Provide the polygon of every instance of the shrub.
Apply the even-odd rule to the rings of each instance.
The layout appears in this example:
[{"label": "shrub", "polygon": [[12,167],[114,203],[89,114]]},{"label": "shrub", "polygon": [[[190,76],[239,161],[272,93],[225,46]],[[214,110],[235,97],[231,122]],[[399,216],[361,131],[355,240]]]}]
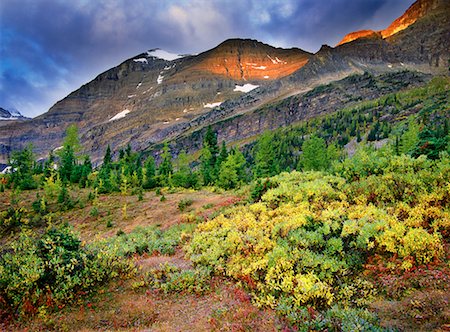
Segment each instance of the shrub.
[{"label": "shrub", "polygon": [[5,306],[12,311],[17,311],[21,315],[35,313],[39,308],[50,309],[57,305],[64,305],[74,300],[85,292],[91,291],[98,285],[112,278],[120,276],[125,277],[134,272],[134,265],[120,257],[116,252],[88,246],[82,246],[81,242],[67,226],[59,228],[52,228],[39,237],[32,236],[31,232],[23,231],[0,258],[0,296],[4,299],[4,303],[0,305]]},{"label": "shrub", "polygon": [[198,294],[202,294],[210,290],[210,283],[211,269],[202,267],[194,269],[184,270],[166,263],[158,268],[150,270],[146,277],[146,281],[150,287],[161,290],[165,292],[173,292],[177,293],[184,292]]},{"label": "shrub", "polygon": [[190,207],[193,203],[193,201],[194,200],[186,198],[188,199],[183,199],[179,201],[178,205],[178,209],[182,212],[186,210],[186,208]]},{"label": "shrub", "polygon": [[[450,226],[445,222],[450,201],[445,199],[448,188],[442,181],[448,181],[448,172],[442,172],[445,161],[431,162],[425,158],[414,159],[406,156],[372,159],[379,152],[362,151],[356,160],[345,162],[335,169],[337,176],[319,172],[300,172],[283,173],[270,179],[273,187],[261,196],[260,202],[243,206],[237,206],[211,220],[198,225],[187,248],[188,255],[196,265],[211,268],[216,274],[228,276],[238,281],[252,293],[257,304],[274,308],[288,302],[298,317],[306,306],[324,310],[338,301],[353,307],[367,304],[361,296],[370,299],[375,293],[373,284],[357,279],[368,259],[376,255],[383,258],[387,267],[406,270],[442,257],[443,247],[441,232],[448,232]],[[411,214],[421,203],[429,214],[420,218],[421,223],[411,220]],[[369,326],[357,317],[353,321],[355,330]]]}]

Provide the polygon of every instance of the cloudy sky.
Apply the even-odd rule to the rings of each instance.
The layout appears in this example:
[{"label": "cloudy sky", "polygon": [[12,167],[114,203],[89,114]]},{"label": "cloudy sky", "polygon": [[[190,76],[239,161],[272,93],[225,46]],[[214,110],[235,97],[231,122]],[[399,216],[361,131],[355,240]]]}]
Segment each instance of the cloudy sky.
[{"label": "cloudy sky", "polygon": [[346,33],[361,29],[383,29],[411,5],[414,0],[130,0],[0,0],[0,107],[17,109],[26,116],[36,116],[46,111],[57,101],[104,71],[135,55],[152,48],[161,48],[174,53],[198,53],[214,47],[225,39],[234,37],[251,38],[279,47],[298,47],[315,53],[322,44],[335,45]]}]

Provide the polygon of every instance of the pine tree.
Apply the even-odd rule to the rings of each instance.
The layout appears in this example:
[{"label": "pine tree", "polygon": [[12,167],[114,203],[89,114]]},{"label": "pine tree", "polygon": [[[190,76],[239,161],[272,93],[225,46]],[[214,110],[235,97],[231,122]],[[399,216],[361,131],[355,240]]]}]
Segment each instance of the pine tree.
[{"label": "pine tree", "polygon": [[110,164],[112,163],[112,158],[110,145],[107,146],[107,147],[103,161],[102,167],[106,167],[111,165]]},{"label": "pine tree", "polygon": [[325,170],[330,166],[330,161],[328,156],[326,144],[324,140],[316,136],[312,136],[302,144],[302,150],[303,152],[300,158],[299,167],[304,170]]},{"label": "pine tree", "polygon": [[217,160],[217,164],[220,169],[220,165],[227,159],[228,153],[226,146],[225,141],[222,141],[221,149],[220,150]]},{"label": "pine tree", "polygon": [[411,119],[408,124],[408,128],[402,135],[400,139],[399,148],[399,153],[402,154],[406,154],[411,153],[414,148],[415,148],[419,141],[419,134],[420,130],[419,126],[415,121]]},{"label": "pine tree", "polygon": [[203,183],[206,186],[212,184],[214,181],[214,165],[211,165],[212,156],[209,148],[208,145],[204,145],[204,146],[201,151],[200,162],[201,160],[200,169],[200,173],[202,177]]},{"label": "pine tree", "polygon": [[162,157],[162,161],[158,169],[158,173],[160,180],[160,182],[164,185],[169,185],[170,183],[170,179],[173,172],[172,157],[168,144],[169,143],[165,143],[163,148],[163,152],[161,156]]},{"label": "pine tree", "polygon": [[60,162],[59,171],[60,177],[63,182],[69,182],[74,171],[76,163],[76,159],[74,151],[72,147],[72,146],[69,145],[64,147],[59,155],[60,157]]},{"label": "pine tree", "polygon": [[155,161],[153,157],[149,156],[145,162],[144,166],[145,168],[145,175],[143,184],[143,188],[146,189],[150,189],[155,188],[157,184],[156,181],[155,177],[156,173]]},{"label": "pine tree", "polygon": [[81,174],[79,182],[81,187],[86,187],[87,185],[88,177],[92,172],[92,164],[89,156],[87,155],[85,155],[81,170]]},{"label": "pine tree", "polygon": [[266,130],[257,142],[255,158],[255,165],[254,176],[255,178],[268,177],[275,175],[279,172],[279,168],[274,147],[274,135]]},{"label": "pine tree", "polygon": [[208,126],[207,131],[204,138],[203,145],[207,145],[209,149],[211,152],[213,164],[215,164],[217,156],[219,152],[219,149],[217,141],[217,134],[213,131],[211,126]]},{"label": "pine tree", "polygon": [[74,125],[70,125],[66,130],[66,135],[63,144],[63,148],[59,151],[60,163],[59,171],[62,182],[69,182],[72,178],[76,183],[79,177],[72,174],[76,171],[77,159],[76,154],[81,148],[79,141],[78,134],[78,128]]},{"label": "pine tree", "polygon": [[20,151],[14,151],[11,155],[9,163],[12,169],[11,177],[11,181],[15,188],[19,188],[23,190],[33,189],[37,188],[37,184],[33,178],[33,167],[34,159],[33,148],[31,144],[27,146],[27,147]]},{"label": "pine tree", "polygon": [[209,126],[203,140],[203,148],[201,154],[201,171],[204,185],[208,185],[216,181],[219,170],[218,163],[217,161],[218,159],[219,148],[217,142],[217,135],[213,131],[211,126]]},{"label": "pine tree", "polygon": [[181,187],[188,188],[196,186],[196,177],[192,173],[189,164],[186,152],[182,150],[179,155],[177,161],[177,171],[173,174],[172,179],[172,184],[177,187]]},{"label": "pine tree", "polygon": [[245,170],[245,165],[246,161],[242,153],[237,149],[231,151],[224,163],[222,163],[217,181],[217,185],[225,189],[232,189],[237,187],[246,181]]}]

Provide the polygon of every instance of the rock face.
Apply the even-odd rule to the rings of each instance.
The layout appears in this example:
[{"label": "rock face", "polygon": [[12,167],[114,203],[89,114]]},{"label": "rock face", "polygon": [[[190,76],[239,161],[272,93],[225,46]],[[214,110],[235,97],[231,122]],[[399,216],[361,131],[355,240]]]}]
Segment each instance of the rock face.
[{"label": "rock face", "polygon": [[[318,85],[342,79],[352,74],[369,72],[375,75],[407,70],[436,74],[448,74],[448,65],[450,57],[450,0],[419,0],[400,18],[391,25],[387,34],[368,31],[355,33],[344,43],[335,48],[324,46],[314,55],[298,49],[278,49],[253,40],[230,39],[213,49],[195,56],[169,56],[161,50],[153,50],[140,54],[101,74],[93,80],[54,105],[48,112],[29,121],[9,124],[0,130],[0,163],[6,160],[11,149],[18,149],[29,143],[33,144],[39,157],[45,157],[50,150],[60,146],[67,126],[74,123],[78,126],[85,152],[90,154],[94,162],[100,161],[108,144],[115,150],[128,144],[138,151],[158,146],[161,141],[172,141],[175,153],[179,142],[189,137],[193,142],[189,152],[197,144],[195,139],[200,137],[204,127],[210,124],[216,126],[232,119],[233,126],[244,129],[253,135],[264,130],[300,120],[309,115],[289,117],[289,111],[279,114],[270,106],[292,96],[302,96]],[[240,129],[234,129],[220,130],[220,139],[229,142],[240,138]],[[306,112],[318,114],[317,110],[306,107],[299,114]],[[259,120],[259,109],[267,113],[264,121]],[[399,31],[415,19],[414,23]]]},{"label": "rock face", "polygon": [[312,55],[299,49],[286,49],[276,48],[251,40],[232,39],[226,41],[210,51],[204,53],[199,56],[201,60],[195,65],[186,70],[189,74],[197,72],[206,72],[224,76],[231,79],[238,80],[274,80],[289,75],[304,66]]},{"label": "rock face", "polygon": [[[322,85],[305,93],[286,98],[276,103],[259,108],[253,111],[228,117],[219,121],[221,113],[215,112],[217,118],[210,122],[214,131],[218,133],[218,141],[233,142],[248,139],[265,131],[274,129],[327,114],[349,106],[361,100],[372,100],[384,95],[395,92],[408,87],[416,87],[424,84],[432,77],[430,75],[405,71],[388,73],[376,76],[368,73],[360,75],[353,75],[327,85]],[[201,149],[203,138],[208,128],[204,127],[180,136],[172,143],[171,148],[176,155],[181,149],[190,153]]]}]

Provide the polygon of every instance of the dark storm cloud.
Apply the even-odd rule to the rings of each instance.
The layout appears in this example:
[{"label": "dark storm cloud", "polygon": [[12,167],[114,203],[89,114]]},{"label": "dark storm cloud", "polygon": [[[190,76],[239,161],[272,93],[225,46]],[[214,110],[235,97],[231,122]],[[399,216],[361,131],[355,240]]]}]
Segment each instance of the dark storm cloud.
[{"label": "dark storm cloud", "polygon": [[215,0],[170,0],[166,1],[154,0],[77,0],[2,0],[0,6],[0,106],[17,108],[25,114],[33,116],[44,112],[56,101],[104,71],[128,58],[151,48],[159,47],[173,52],[184,53],[197,53],[213,47],[227,38],[235,37],[252,38],[277,46],[302,48],[311,51],[317,51],[321,44],[335,45],[347,32],[366,28],[383,29],[394,19],[403,13],[414,0],[358,0],[354,1],[334,0]]}]

